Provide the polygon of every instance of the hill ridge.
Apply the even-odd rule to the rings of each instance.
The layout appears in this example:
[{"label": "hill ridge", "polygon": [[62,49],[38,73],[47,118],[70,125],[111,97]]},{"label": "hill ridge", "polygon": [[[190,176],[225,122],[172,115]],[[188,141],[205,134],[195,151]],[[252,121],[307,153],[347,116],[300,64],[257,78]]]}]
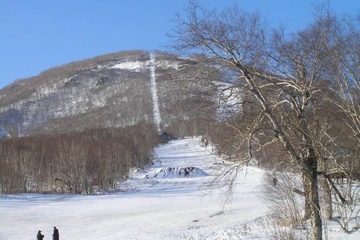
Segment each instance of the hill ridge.
[{"label": "hill ridge", "polygon": [[3,137],[10,137],[25,136],[39,133],[44,134],[77,131],[87,128],[110,127],[124,127],[138,123],[142,121],[154,124],[159,133],[167,126],[171,125],[175,118],[184,119],[192,118],[191,105],[194,110],[196,102],[191,100],[194,96],[189,93],[185,93],[186,85],[181,83],[176,79],[186,79],[190,68],[194,71],[200,70],[200,64],[193,59],[185,59],[175,55],[158,51],[149,52],[142,50],[135,50],[109,54],[67,64],[44,71],[37,76],[18,81],[0,90],[0,132]]}]

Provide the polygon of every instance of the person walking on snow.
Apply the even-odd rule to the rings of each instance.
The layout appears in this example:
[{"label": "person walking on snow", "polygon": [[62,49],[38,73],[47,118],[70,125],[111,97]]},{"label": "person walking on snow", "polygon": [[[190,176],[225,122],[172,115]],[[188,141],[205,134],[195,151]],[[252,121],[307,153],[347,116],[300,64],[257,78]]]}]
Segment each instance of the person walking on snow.
[{"label": "person walking on snow", "polygon": [[44,236],[39,229],[37,236],[37,240],[43,240]]},{"label": "person walking on snow", "polygon": [[57,228],[55,226],[53,232],[53,233],[52,237],[53,235],[53,240],[59,240],[59,232]]}]

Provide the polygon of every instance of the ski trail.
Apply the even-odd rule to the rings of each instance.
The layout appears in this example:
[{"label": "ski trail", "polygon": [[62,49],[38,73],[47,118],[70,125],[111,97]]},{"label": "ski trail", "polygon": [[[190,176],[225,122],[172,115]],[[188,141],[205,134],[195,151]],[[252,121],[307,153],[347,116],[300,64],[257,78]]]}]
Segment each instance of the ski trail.
[{"label": "ski trail", "polygon": [[155,69],[156,68],[155,61],[155,54],[151,52],[149,53],[150,59],[149,63],[150,73],[150,90],[152,95],[153,107],[154,121],[157,126],[158,133],[161,134],[160,124],[161,122],[161,118],[159,108],[159,104],[157,90],[156,84]]}]

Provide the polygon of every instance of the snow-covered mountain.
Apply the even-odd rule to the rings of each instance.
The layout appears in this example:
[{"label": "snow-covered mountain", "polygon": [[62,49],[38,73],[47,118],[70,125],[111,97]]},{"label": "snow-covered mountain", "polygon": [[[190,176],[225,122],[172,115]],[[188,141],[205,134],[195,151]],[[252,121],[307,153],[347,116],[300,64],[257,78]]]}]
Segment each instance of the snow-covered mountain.
[{"label": "snow-covered mountain", "polygon": [[196,61],[157,51],[151,52],[139,50],[114,53],[49,69],[34,77],[17,81],[1,90],[0,91],[0,136],[20,136],[38,133],[62,132],[80,130],[85,128],[108,127],[123,127],[136,124],[142,121],[154,123],[160,132],[166,126],[170,125],[177,119],[187,119],[196,117],[196,112],[189,111],[191,104],[197,104],[189,91],[185,91],[188,87],[186,83],[179,81],[186,79],[190,67],[194,70],[200,64]]}]

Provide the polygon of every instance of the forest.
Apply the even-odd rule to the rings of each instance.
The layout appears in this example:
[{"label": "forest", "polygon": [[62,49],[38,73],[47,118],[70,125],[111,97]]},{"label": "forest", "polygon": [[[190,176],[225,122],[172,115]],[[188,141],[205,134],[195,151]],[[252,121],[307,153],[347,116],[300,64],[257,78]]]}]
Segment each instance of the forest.
[{"label": "forest", "polygon": [[0,176],[1,194],[38,193],[60,193],[83,194],[93,194],[96,189],[113,189],[118,181],[122,181],[129,177],[130,169],[140,169],[152,162],[154,149],[161,141],[154,127],[144,123],[140,123],[134,126],[123,128],[112,128],[92,129],[64,134],[44,135],[36,135],[0,141],[1,158],[0,163]]}]

